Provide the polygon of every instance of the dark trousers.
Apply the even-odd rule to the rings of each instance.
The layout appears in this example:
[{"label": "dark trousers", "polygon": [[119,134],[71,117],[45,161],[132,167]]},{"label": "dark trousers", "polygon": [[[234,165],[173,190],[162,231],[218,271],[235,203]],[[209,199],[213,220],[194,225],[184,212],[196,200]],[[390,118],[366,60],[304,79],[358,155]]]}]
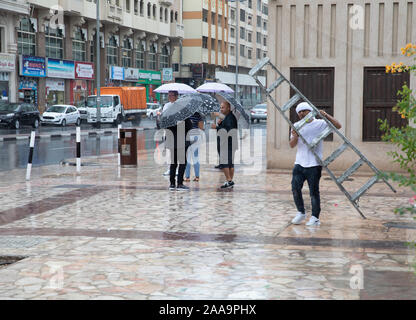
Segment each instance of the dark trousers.
[{"label": "dark trousers", "polygon": [[[187,162],[186,159],[186,155],[187,147],[185,150],[185,163],[178,164],[178,149],[174,149],[172,150],[174,154],[173,161],[174,162],[170,164],[170,182],[171,186],[176,184],[176,170],[179,165],[177,182],[177,185],[181,185],[183,184],[184,176],[185,171]],[[179,151],[182,152],[184,151]]]},{"label": "dark trousers", "polygon": [[312,207],[312,215],[318,218],[321,210],[320,203],[320,199],[319,184],[321,176],[322,171],[322,167],[320,166],[305,168],[297,164],[296,164],[293,170],[292,183],[292,191],[295,204],[299,212],[305,213],[304,203],[302,195],[302,190],[305,180],[307,181],[310,190],[310,194]]}]

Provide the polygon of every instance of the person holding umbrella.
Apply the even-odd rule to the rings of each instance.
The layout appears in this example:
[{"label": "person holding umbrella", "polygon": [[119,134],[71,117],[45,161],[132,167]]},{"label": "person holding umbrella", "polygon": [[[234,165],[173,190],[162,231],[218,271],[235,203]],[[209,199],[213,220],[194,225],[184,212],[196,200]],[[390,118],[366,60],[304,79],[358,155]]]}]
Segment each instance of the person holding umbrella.
[{"label": "person holding umbrella", "polygon": [[221,187],[221,189],[233,188],[234,184],[235,184],[233,180],[234,176],[234,158],[235,152],[238,147],[237,130],[238,126],[236,117],[234,115],[231,111],[231,106],[228,101],[222,101],[221,106],[220,112],[226,117],[222,120],[218,120],[218,125],[212,123],[212,128],[217,130],[219,137],[219,143],[217,143],[218,152],[220,156],[220,169],[222,169],[226,179],[225,183]]},{"label": "person holding umbrella", "polygon": [[[170,91],[168,91],[168,102],[164,105],[162,109],[162,113],[168,109],[178,98],[179,93],[177,92],[179,91],[172,90]],[[170,174],[170,169],[168,168],[166,172],[162,175],[166,176],[169,176]],[[176,173],[177,175],[177,172]]]}]

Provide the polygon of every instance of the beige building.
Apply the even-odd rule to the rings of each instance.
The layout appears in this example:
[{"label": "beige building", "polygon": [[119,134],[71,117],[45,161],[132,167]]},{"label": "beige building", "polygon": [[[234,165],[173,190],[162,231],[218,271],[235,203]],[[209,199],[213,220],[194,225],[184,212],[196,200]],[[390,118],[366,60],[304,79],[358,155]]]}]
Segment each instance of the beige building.
[{"label": "beige building", "polygon": [[[390,158],[386,153],[392,150],[392,146],[381,141],[381,133],[378,128],[377,118],[388,119],[391,123],[399,124],[404,122],[397,113],[391,110],[397,99],[396,93],[403,83],[408,83],[413,90],[416,84],[414,75],[404,74],[386,74],[384,70],[385,65],[401,61],[408,64],[412,64],[412,59],[403,57],[400,52],[401,47],[415,40],[416,32],[416,4],[412,1],[354,1],[354,6],[350,1],[340,0],[332,1],[270,0],[269,4],[268,55],[276,66],[319,108],[324,109],[335,116],[342,124],[341,132],[371,161],[381,170],[390,170],[397,167],[392,166]],[[296,150],[289,147],[289,126],[269,101],[268,107],[267,154],[268,168],[293,168]],[[281,106],[294,94],[287,87],[280,87],[273,93],[276,100]],[[332,169],[347,169],[355,160],[352,155],[347,153],[334,163]],[[340,143],[340,139],[335,135],[332,140],[324,143],[324,156],[328,156]],[[268,83],[272,83],[277,77],[269,68],[268,73]],[[297,121],[296,116],[292,111],[291,117],[293,122]]]},{"label": "beige building", "polygon": [[[235,90],[237,81],[238,81],[238,97],[244,106],[252,106],[263,101],[265,97],[254,79],[248,75],[249,70],[261,59],[267,55],[268,51],[267,47],[268,43],[267,35],[268,25],[268,0],[250,0],[238,1],[229,1],[229,44],[228,67],[224,70],[217,69],[216,74],[216,78],[220,81],[228,85]],[[266,83],[266,71],[259,78],[264,86]],[[235,76],[238,69],[238,80]]]},{"label": "beige building", "polygon": [[18,75],[17,64],[17,56],[18,50],[15,30],[19,24],[20,18],[23,15],[28,15],[30,7],[28,3],[24,0],[0,0],[0,100],[12,102],[16,102],[17,92],[16,87]]},{"label": "beige building", "polygon": [[206,80],[215,80],[215,71],[217,67],[225,68],[228,63],[228,7],[227,0],[183,0],[183,16],[185,35],[182,46],[181,58],[175,56],[175,60],[181,60],[181,68],[175,76],[184,82],[196,86],[203,83]]},{"label": "beige building", "polygon": [[[76,104],[93,91],[96,81],[95,77],[97,64],[96,57],[96,0],[29,0],[30,10],[20,16],[15,29],[17,51],[19,55],[19,77],[17,81],[18,99],[37,104],[42,111],[47,104],[60,103],[71,103]],[[172,54],[184,35],[182,20],[182,0],[100,0],[100,66],[102,86],[130,86],[141,85],[146,86],[149,102],[155,98],[152,91],[164,81],[172,81]]]}]

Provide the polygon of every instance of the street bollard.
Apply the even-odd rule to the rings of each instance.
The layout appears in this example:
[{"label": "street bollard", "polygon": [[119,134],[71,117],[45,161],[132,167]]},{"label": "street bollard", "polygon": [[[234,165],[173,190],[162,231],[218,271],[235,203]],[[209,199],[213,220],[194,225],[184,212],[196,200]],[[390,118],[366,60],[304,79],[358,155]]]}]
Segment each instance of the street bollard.
[{"label": "street bollard", "polygon": [[31,132],[30,143],[30,148],[28,162],[26,176],[26,180],[28,181],[30,180],[32,164],[34,147],[35,141],[35,131],[33,131]]},{"label": "street bollard", "polygon": [[118,165],[120,168],[121,164],[121,148],[120,131],[122,126],[121,125],[120,123],[118,126]]},{"label": "street bollard", "polygon": [[79,126],[77,126],[76,129],[76,143],[77,147],[76,156],[76,169],[77,173],[80,173],[81,169],[81,130]]}]

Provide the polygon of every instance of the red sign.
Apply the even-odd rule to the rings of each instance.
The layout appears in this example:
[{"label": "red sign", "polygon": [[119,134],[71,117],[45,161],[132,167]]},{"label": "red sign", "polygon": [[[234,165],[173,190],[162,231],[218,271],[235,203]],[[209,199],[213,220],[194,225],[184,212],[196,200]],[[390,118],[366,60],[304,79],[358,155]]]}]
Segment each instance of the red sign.
[{"label": "red sign", "polygon": [[89,80],[94,79],[94,65],[93,63],[85,62],[75,62],[75,78],[78,79],[84,79]]}]

